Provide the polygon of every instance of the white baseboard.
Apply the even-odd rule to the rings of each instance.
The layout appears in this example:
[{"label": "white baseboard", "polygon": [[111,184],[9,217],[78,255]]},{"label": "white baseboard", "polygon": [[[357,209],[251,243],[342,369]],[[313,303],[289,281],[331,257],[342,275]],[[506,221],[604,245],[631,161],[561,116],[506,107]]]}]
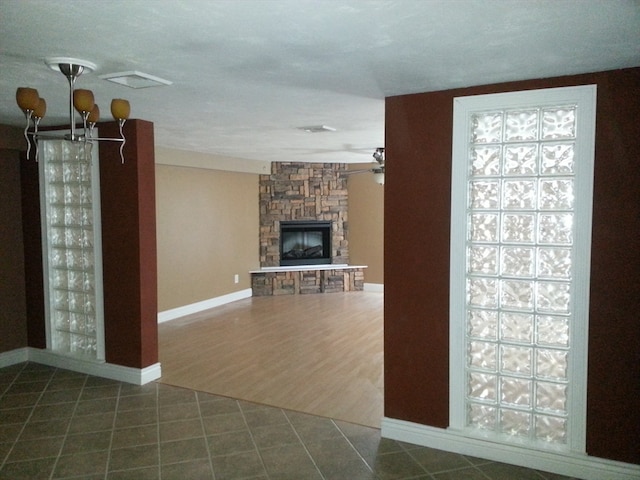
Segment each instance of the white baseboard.
[{"label": "white baseboard", "polygon": [[384,284],[366,283],[364,283],[363,290],[369,292],[384,293]]},{"label": "white baseboard", "polygon": [[82,373],[138,385],[143,385],[161,377],[161,364],[157,363],[141,369],[103,362],[88,360],[66,356],[48,350],[26,347],[0,354],[0,368],[27,361],[33,362]]},{"label": "white baseboard", "polygon": [[16,349],[6,352],[0,353],[0,368],[4,368],[12,365],[29,361],[29,350],[28,346],[23,348]]},{"label": "white baseboard", "polygon": [[179,307],[161,312],[158,313],[158,323],[162,323],[168,321],[216,307],[252,296],[252,289],[247,289],[235,292],[206,300]]},{"label": "white baseboard", "polygon": [[486,459],[588,480],[637,480],[640,476],[640,465],[631,464],[593,457],[583,454],[568,452],[542,451],[519,445],[507,445],[483,439],[466,436],[458,432],[385,417],[382,421],[382,436],[390,439]]}]

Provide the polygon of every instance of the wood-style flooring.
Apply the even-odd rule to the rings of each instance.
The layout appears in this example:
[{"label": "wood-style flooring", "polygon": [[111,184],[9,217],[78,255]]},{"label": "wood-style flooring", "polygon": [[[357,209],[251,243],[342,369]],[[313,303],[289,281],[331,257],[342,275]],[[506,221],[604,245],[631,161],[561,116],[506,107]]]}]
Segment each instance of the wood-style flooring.
[{"label": "wood-style flooring", "polygon": [[383,294],[371,292],[336,293],[247,298],[203,312],[159,324],[159,350],[162,373],[161,383],[168,384],[374,427],[379,427],[383,413]]}]

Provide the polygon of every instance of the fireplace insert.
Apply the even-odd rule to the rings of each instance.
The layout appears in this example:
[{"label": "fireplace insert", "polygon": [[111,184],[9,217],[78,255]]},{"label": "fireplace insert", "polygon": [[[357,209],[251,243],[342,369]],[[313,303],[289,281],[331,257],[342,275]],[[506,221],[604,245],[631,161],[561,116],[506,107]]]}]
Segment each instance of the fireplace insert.
[{"label": "fireplace insert", "polygon": [[331,221],[284,221],[280,223],[280,266],[331,264]]}]

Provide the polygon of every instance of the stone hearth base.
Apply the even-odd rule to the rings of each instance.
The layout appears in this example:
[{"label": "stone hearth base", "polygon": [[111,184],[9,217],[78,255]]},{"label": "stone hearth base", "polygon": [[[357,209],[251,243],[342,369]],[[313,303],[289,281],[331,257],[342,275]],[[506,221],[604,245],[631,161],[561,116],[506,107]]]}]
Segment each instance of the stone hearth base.
[{"label": "stone hearth base", "polygon": [[362,291],[364,287],[364,270],[367,266],[348,266],[321,265],[317,266],[291,267],[274,267],[250,272],[252,280],[252,296],[290,295],[299,294],[331,293],[335,292]]}]

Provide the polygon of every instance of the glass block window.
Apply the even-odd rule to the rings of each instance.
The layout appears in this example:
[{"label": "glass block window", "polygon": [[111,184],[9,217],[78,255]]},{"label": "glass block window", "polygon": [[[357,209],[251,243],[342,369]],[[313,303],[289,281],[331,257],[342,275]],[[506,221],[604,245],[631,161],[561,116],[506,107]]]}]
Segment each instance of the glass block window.
[{"label": "glass block window", "polygon": [[[472,114],[469,151],[467,277],[467,425],[508,434],[564,443],[567,437],[567,401],[568,365],[567,356],[571,306],[571,273],[573,236],[574,174],[576,105],[562,105],[553,107],[504,110]],[[559,339],[550,333],[561,331]]]},{"label": "glass block window", "polygon": [[[579,239],[578,218],[582,218],[577,199],[578,172],[589,172],[580,164],[578,128],[581,112],[579,102],[551,103],[542,95],[543,102],[522,107],[519,101],[496,108],[469,109],[460,124],[467,130],[457,134],[459,148],[454,147],[454,199],[463,202],[452,211],[452,254],[452,302],[458,302],[452,312],[460,317],[452,320],[452,336],[460,354],[459,378],[454,389],[463,399],[451,399],[462,407],[457,415],[458,427],[506,441],[512,439],[533,444],[545,443],[563,447],[568,444],[572,430],[571,401],[575,364],[571,351],[586,325],[584,299],[575,292],[585,288],[577,280],[576,263],[589,261],[579,256],[584,249]],[[453,275],[456,267],[460,275]]]},{"label": "glass block window", "polygon": [[49,348],[57,352],[92,359],[102,359],[102,310],[99,211],[99,198],[93,180],[96,176],[91,159],[92,145],[62,140],[47,140],[40,143],[42,201],[43,207],[43,230],[46,234],[44,257],[46,261],[46,288]]}]

